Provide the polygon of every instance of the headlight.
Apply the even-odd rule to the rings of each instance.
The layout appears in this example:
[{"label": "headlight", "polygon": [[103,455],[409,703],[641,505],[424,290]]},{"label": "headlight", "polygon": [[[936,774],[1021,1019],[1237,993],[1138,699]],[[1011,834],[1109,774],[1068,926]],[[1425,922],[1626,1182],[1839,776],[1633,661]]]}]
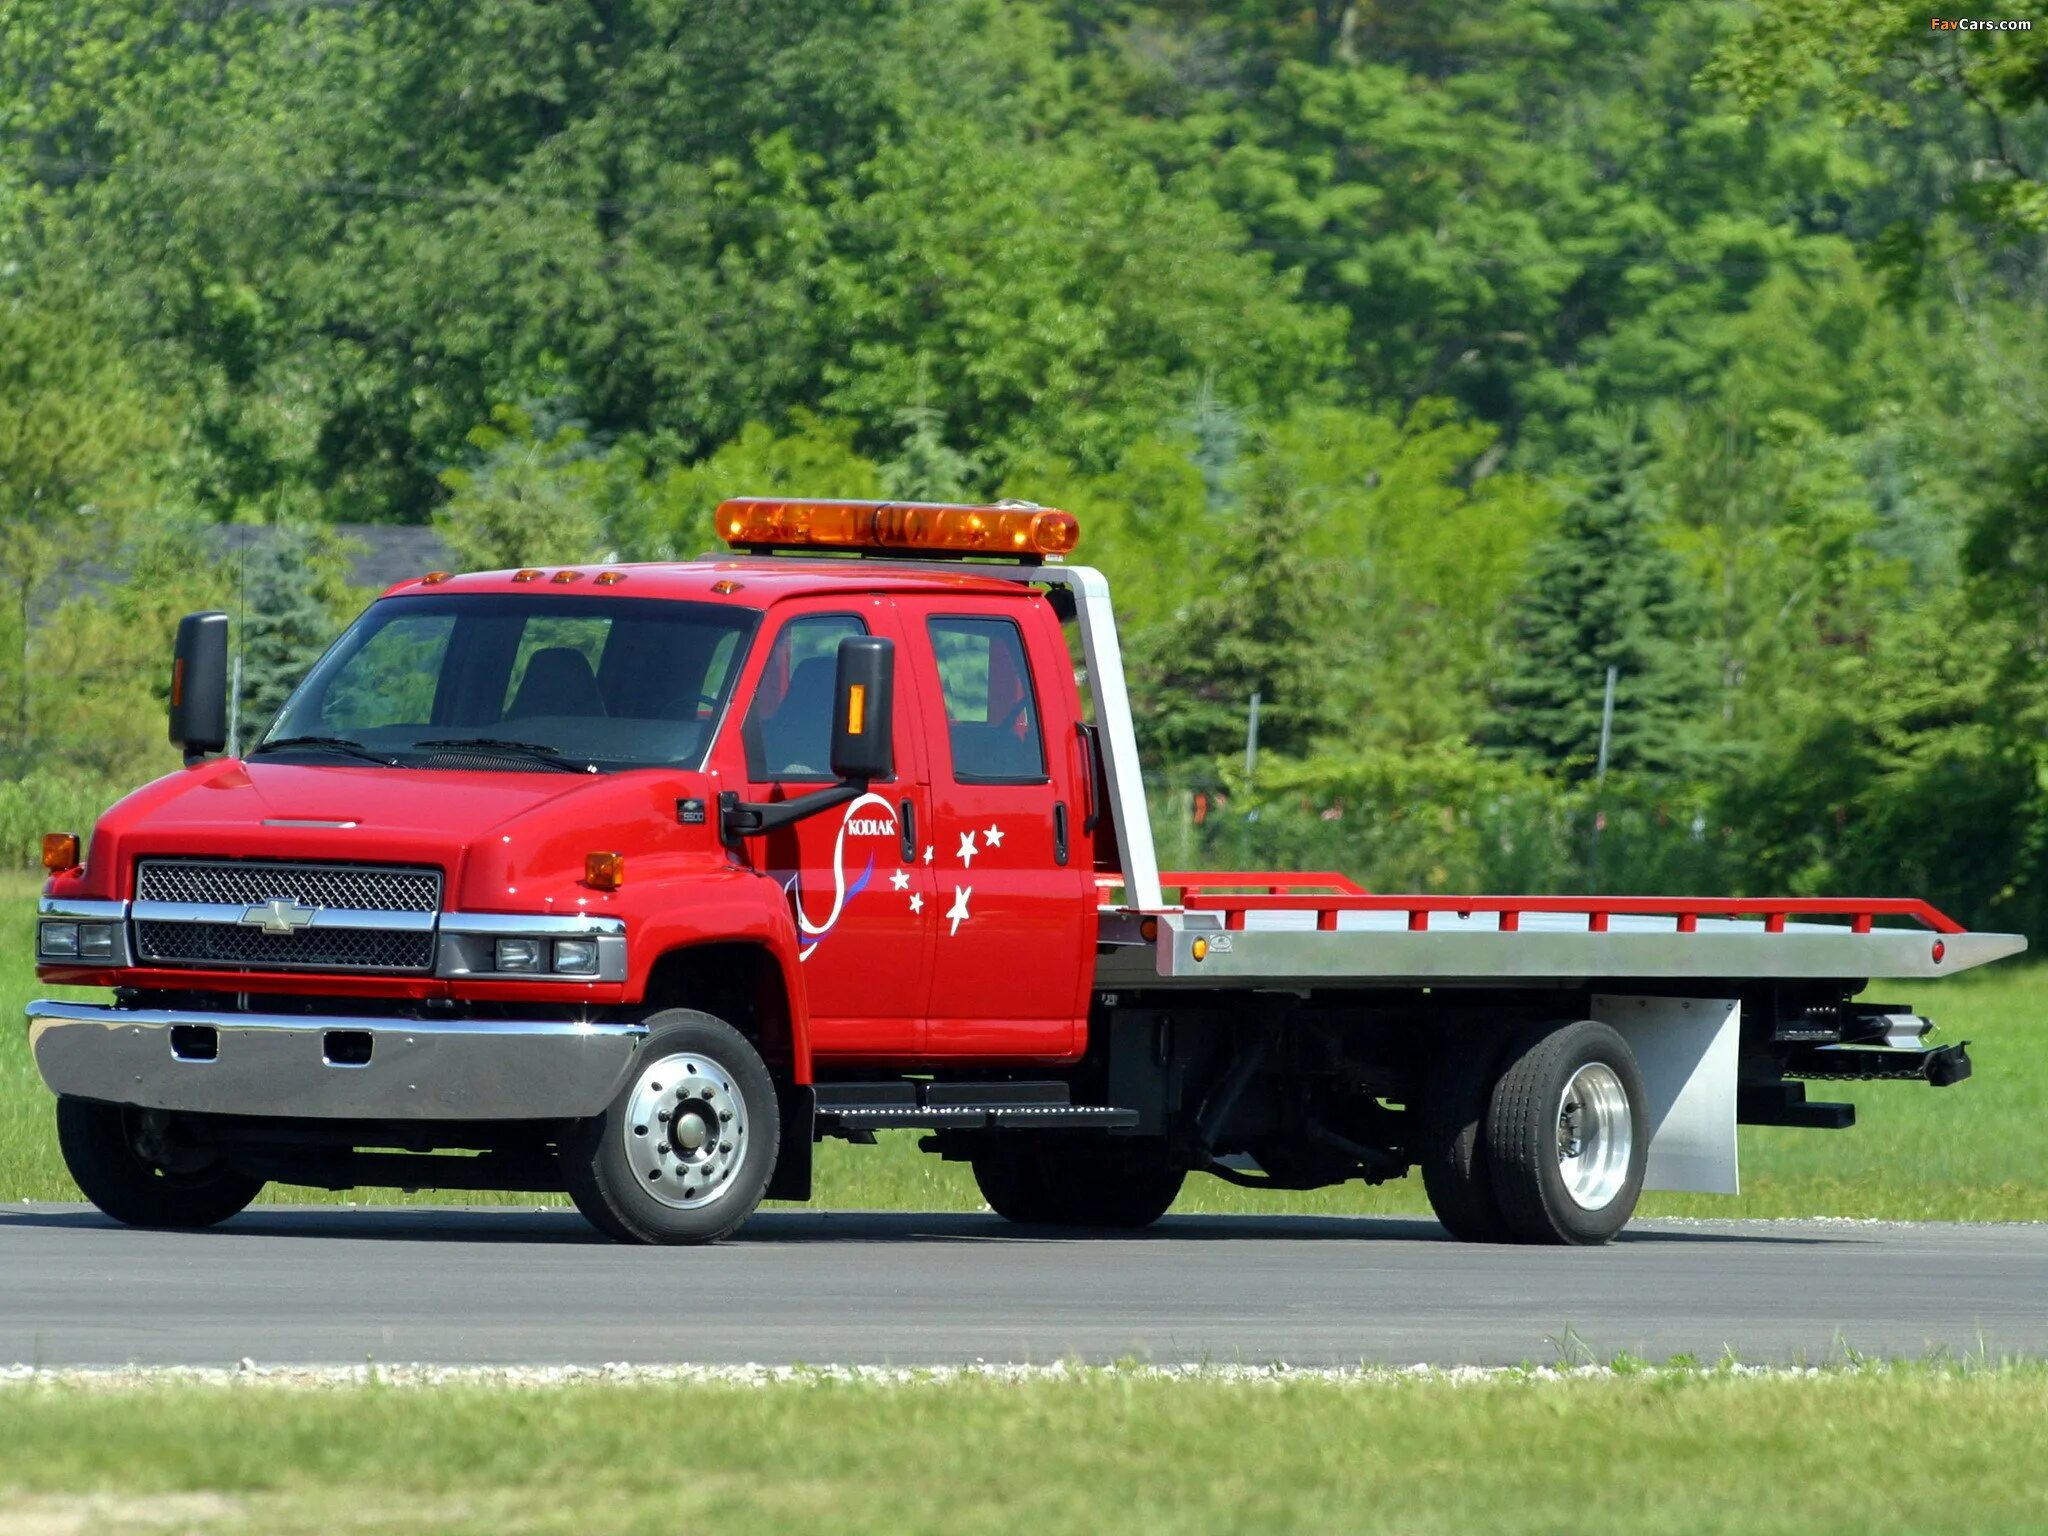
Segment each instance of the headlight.
[{"label": "headlight", "polygon": [[557,941],[554,946],[554,971],[564,974],[595,974],[598,968],[598,946],[594,939],[566,939]]},{"label": "headlight", "polygon": [[534,938],[506,938],[497,940],[495,947],[495,968],[502,972],[532,973],[540,970],[542,941]]},{"label": "headlight", "polygon": [[80,952],[80,924],[73,922],[46,922],[40,925],[39,954],[52,957],[67,958],[77,957]]},{"label": "headlight", "polygon": [[82,958],[111,960],[115,954],[115,930],[112,925],[101,923],[79,924],[79,953]]}]

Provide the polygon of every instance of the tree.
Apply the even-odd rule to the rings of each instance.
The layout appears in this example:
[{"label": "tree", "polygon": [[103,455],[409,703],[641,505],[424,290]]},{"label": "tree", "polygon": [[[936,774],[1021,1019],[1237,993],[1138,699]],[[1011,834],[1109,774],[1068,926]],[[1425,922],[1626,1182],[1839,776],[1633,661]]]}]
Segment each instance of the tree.
[{"label": "tree", "polygon": [[557,413],[502,405],[492,413],[492,421],[468,434],[473,453],[469,464],[442,472],[441,479],[451,496],[433,519],[457,564],[464,569],[493,569],[542,563],[577,563],[599,557],[605,541],[600,494],[608,467],[579,424]]},{"label": "tree", "polygon": [[241,655],[240,737],[244,743],[256,741],[301,678],[333,638],[350,605],[339,542],[323,527],[284,523],[248,550],[241,574]]},{"label": "tree", "polygon": [[1646,452],[1631,420],[1606,422],[1593,449],[1598,465],[1586,491],[1567,506],[1556,536],[1538,547],[1527,584],[1515,607],[1511,669],[1497,687],[1495,713],[1486,735],[1496,749],[1545,764],[1578,781],[1595,769],[1608,668],[1618,673],[1609,766],[1619,771],[1671,772],[1695,763],[1708,692],[1701,655],[1694,642],[1693,608],[1674,557],[1658,542],[1658,515],[1645,489]]},{"label": "tree", "polygon": [[1138,724],[1142,744],[1167,761],[1216,757],[1243,747],[1251,695],[1259,694],[1261,747],[1284,754],[1302,752],[1337,723],[1331,685],[1332,607],[1326,578],[1306,551],[1310,508],[1281,458],[1263,456],[1246,468],[1241,512],[1226,525],[1222,545],[1210,567],[1210,585],[1170,624],[1146,633],[1133,656],[1139,691]]},{"label": "tree", "polygon": [[0,574],[18,662],[8,748],[19,759],[33,748],[31,640],[38,613],[87,562],[118,553],[128,518],[146,501],[151,457],[168,443],[168,434],[120,357],[61,296],[43,291],[0,300]]},{"label": "tree", "polygon": [[881,465],[881,481],[891,499],[954,502],[966,499],[979,468],[974,458],[946,442],[944,413],[929,403],[926,374],[920,365],[912,401],[897,413],[896,420],[902,432],[902,441],[896,455]]}]

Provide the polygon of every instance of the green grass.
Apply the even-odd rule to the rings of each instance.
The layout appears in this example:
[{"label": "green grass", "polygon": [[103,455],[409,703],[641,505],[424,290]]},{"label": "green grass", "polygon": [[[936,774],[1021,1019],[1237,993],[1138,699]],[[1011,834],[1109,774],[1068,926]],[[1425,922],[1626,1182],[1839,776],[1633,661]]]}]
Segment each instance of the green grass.
[{"label": "green grass", "polygon": [[[2048,1220],[2048,1038],[2041,1029],[2048,1011],[2048,968],[2006,965],[1936,983],[1878,988],[1889,1000],[1908,1000],[1942,1022],[1941,1040],[1969,1039],[1978,1070],[1970,1082],[1939,1091],[1912,1084],[1818,1084],[1813,1096],[1852,1099],[1858,1104],[1859,1124],[1845,1133],[1746,1127],[1741,1131],[1744,1193],[1737,1198],[1673,1195],[1646,1196],[1645,1214],[1709,1216],[1833,1216],[1902,1219]],[[54,1147],[49,1098],[36,1075],[17,1019],[24,1001],[44,991],[33,978],[26,915],[11,924],[19,939],[0,962],[0,1200],[77,1198]],[[841,1208],[977,1210],[982,1203],[964,1167],[919,1154],[914,1133],[897,1133],[870,1148],[829,1141],[819,1147],[818,1203]],[[1201,1212],[1410,1213],[1427,1210],[1418,1181],[1270,1196],[1196,1176],[1176,1209]],[[31,908],[33,885],[17,878],[0,885],[0,905],[23,915]],[[277,1199],[400,1199],[396,1193],[358,1191],[342,1197],[277,1187]],[[427,1194],[419,1199],[491,1200],[491,1196]],[[509,1203],[532,1204],[537,1196],[507,1196]]]},{"label": "green grass", "polygon": [[1010,1382],[972,1378],[917,1385],[808,1380],[766,1387],[714,1383],[528,1388],[13,1387],[0,1391],[0,1526],[11,1532],[528,1533],[712,1529],[757,1532],[936,1533],[1145,1532],[1630,1533],[1997,1533],[2047,1529],[2048,1372],[2042,1369],[1862,1368],[1794,1378],[1666,1369],[1582,1379],[1165,1380],[1122,1371]]}]

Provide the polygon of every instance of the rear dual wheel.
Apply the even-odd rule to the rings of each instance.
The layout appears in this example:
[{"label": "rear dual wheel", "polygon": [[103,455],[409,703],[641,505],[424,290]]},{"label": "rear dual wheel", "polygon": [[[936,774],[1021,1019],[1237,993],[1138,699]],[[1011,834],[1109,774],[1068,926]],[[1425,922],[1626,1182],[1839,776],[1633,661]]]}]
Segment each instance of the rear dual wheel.
[{"label": "rear dual wheel", "polygon": [[970,1159],[977,1185],[993,1211],[1014,1223],[1128,1230],[1149,1226],[1168,1210],[1184,1183],[1186,1171],[1168,1159],[1164,1145],[1142,1140],[1103,1137],[1091,1140],[1049,1141],[1019,1133],[993,1139]]},{"label": "rear dual wheel", "polygon": [[1451,1235],[1466,1240],[1578,1245],[1605,1244],[1628,1223],[1640,1195],[1648,1147],[1642,1119],[1647,1102],[1640,1072],[1627,1042],[1608,1025],[1587,1020],[1507,1034],[1479,1030],[1441,1052],[1430,1070],[1421,1107],[1419,1160],[1433,1208]]}]

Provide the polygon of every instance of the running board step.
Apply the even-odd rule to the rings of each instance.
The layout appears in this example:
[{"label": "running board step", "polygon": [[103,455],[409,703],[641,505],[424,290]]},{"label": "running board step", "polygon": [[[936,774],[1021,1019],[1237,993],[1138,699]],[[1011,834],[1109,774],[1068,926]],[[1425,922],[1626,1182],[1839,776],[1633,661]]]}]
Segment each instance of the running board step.
[{"label": "running board step", "polygon": [[1117,1129],[1138,1124],[1137,1110],[1102,1106],[1078,1106],[1070,1103],[1067,1085],[1060,1082],[931,1083],[899,1080],[882,1082],[821,1084],[814,1088],[816,1111],[822,1129],[865,1130],[908,1128],[955,1129]]}]

